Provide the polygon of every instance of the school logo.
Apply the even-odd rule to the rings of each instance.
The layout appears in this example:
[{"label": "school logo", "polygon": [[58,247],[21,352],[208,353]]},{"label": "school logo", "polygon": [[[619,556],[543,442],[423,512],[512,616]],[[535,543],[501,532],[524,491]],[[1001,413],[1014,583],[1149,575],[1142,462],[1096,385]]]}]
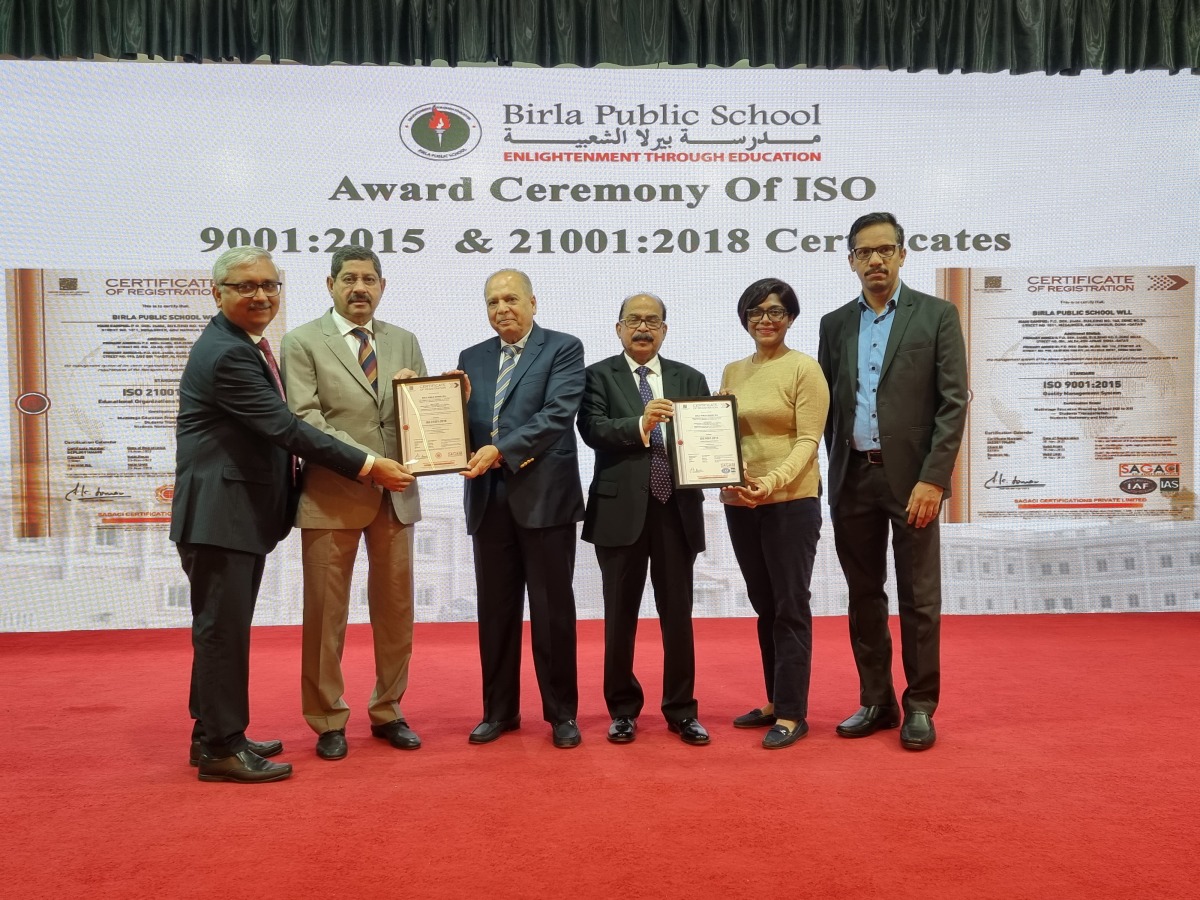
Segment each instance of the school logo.
[{"label": "school logo", "polygon": [[469,154],[478,146],[483,133],[479,121],[468,109],[452,104],[440,102],[418,106],[405,115],[400,124],[399,135],[404,146],[415,154],[429,160],[454,160]]}]

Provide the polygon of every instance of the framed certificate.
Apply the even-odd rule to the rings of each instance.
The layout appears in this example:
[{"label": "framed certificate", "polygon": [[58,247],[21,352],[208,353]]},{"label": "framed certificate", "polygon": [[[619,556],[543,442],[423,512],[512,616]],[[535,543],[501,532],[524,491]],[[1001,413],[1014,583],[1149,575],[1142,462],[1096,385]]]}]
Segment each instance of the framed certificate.
[{"label": "framed certificate", "polygon": [[674,413],[672,418],[675,485],[680,488],[742,486],[744,482],[736,399],[732,394],[708,397],[673,399]]},{"label": "framed certificate", "polygon": [[462,374],[394,380],[394,388],[399,458],[415,476],[465,471],[470,456],[469,449],[465,379]]}]

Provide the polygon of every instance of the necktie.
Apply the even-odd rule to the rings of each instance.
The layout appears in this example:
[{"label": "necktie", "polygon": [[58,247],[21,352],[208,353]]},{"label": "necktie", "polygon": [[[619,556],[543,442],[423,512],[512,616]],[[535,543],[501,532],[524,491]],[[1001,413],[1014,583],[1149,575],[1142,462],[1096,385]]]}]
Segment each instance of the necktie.
[{"label": "necktie", "polygon": [[[663,439],[661,426],[656,426],[650,433],[651,464],[650,479],[650,489],[653,496],[661,503],[666,503],[669,499],[673,489],[671,481],[670,469]],[[647,366],[639,366],[636,371],[639,377],[639,394],[645,407],[653,398],[653,393],[646,376],[652,371]]]},{"label": "necktie", "polygon": [[355,328],[349,333],[359,340],[358,361],[365,375],[373,390],[378,394],[377,373],[377,363],[375,351],[371,347],[369,332],[362,328]]},{"label": "necktie", "polygon": [[265,357],[270,372],[281,397],[286,399],[286,397],[278,365],[267,339],[263,338],[258,342],[258,347]]},{"label": "necktie", "polygon": [[[281,397],[286,400],[285,393],[278,365],[267,339],[263,337],[257,345],[265,358],[270,372]],[[299,458],[294,454],[290,456],[289,464],[293,487],[299,483],[300,463]]]},{"label": "necktie", "polygon": [[512,345],[504,345],[502,351],[504,358],[502,362],[497,380],[492,421],[491,436],[494,440],[498,433],[498,422],[500,410],[506,398],[511,382],[517,359],[517,349]]}]

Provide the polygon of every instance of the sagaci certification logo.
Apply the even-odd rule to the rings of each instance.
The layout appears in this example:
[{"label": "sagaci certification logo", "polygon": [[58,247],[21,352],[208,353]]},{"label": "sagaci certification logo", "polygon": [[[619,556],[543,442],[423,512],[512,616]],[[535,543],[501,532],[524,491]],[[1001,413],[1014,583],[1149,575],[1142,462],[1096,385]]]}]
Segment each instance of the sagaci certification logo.
[{"label": "sagaci certification logo", "polygon": [[419,106],[406,114],[400,124],[399,135],[404,146],[417,155],[426,159],[451,160],[467,155],[478,146],[482,132],[479,122],[471,112],[457,105],[445,103],[434,103]]}]

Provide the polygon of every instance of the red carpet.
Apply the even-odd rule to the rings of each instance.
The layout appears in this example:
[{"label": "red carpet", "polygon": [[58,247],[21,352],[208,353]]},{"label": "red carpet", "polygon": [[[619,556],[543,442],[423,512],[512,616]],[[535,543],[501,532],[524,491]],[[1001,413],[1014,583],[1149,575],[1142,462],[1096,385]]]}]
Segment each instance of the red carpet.
[{"label": "red carpet", "polygon": [[0,700],[6,721],[0,897],[308,898],[778,897],[851,898],[1200,898],[1194,862],[1200,836],[1200,777],[1197,773],[1200,614],[953,617],[943,624],[944,693],[936,748],[920,755],[901,750],[895,730],[857,741],[837,738],[832,727],[856,707],[856,683],[842,619],[817,620],[809,738],[781,752],[759,750],[760,731],[736,731],[728,721],[763,700],[752,620],[698,620],[698,695],[712,745],[689,748],[667,732],[656,709],[660,651],[655,620],[642,622],[637,666],[650,700],[634,745],[610,746],[600,689],[601,623],[580,623],[582,747],[567,752],[552,748],[527,661],[523,728],[481,748],[465,741],[481,710],[474,624],[419,625],[406,715],[426,744],[419,752],[400,752],[369,736],[364,708],[371,681],[369,630],[353,625],[345,654],[352,717],[349,756],[338,763],[318,760],[298,707],[298,628],[259,628],[254,637],[252,737],[282,739],[298,774],[284,783],[256,786],[199,783],[187,763],[186,683],[191,649],[185,631],[0,634]]}]

